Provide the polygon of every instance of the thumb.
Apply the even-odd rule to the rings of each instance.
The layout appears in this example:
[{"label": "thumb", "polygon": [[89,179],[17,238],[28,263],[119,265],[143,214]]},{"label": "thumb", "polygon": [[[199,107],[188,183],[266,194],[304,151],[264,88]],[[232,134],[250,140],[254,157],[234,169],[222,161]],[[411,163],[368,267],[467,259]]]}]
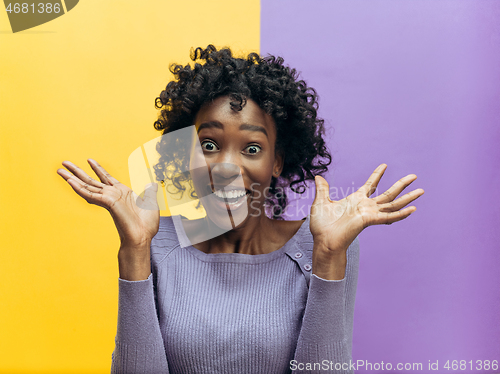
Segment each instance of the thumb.
[{"label": "thumb", "polygon": [[315,198],[313,204],[318,203],[332,202],[329,196],[329,185],[327,181],[322,177],[316,174],[315,179],[316,193]]}]

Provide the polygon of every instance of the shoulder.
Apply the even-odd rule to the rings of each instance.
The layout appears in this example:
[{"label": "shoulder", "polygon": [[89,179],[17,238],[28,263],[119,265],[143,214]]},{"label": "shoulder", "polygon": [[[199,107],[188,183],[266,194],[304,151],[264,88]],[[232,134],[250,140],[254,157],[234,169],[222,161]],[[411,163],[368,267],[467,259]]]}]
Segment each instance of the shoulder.
[{"label": "shoulder", "polygon": [[174,222],[172,216],[160,216],[159,230],[156,235],[152,238],[151,247],[151,257],[153,261],[159,261],[170,254],[174,249],[179,247],[180,245]]},{"label": "shoulder", "polygon": [[160,216],[159,229],[157,234],[154,238],[158,239],[162,239],[169,236],[169,234],[175,234],[175,227],[174,223],[173,218],[172,216]]},{"label": "shoulder", "polygon": [[301,225],[286,245],[287,248],[285,252],[291,260],[295,262],[303,275],[308,285],[309,283],[310,275],[312,271],[312,267],[313,237],[310,231],[309,222],[309,215],[304,220],[298,221],[291,221],[296,222]]},{"label": "shoulder", "polygon": [[[312,271],[312,258],[314,243],[314,239],[309,227],[310,220],[310,216],[308,215],[299,229],[290,241],[286,254],[294,261],[295,261],[304,275],[308,284],[309,284],[310,275]],[[349,264],[356,265],[359,260],[359,240],[357,236],[347,249],[347,257]]]}]

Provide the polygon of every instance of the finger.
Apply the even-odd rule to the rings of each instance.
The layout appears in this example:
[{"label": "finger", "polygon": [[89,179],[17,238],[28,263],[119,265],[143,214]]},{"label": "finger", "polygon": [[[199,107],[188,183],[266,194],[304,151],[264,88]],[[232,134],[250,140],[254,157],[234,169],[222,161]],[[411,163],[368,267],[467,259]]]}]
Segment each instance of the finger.
[{"label": "finger", "polygon": [[393,212],[401,209],[425,193],[423,189],[417,189],[406,194],[396,200],[383,204],[379,204],[379,212]]},{"label": "finger", "polygon": [[104,184],[90,177],[87,173],[77,166],[69,161],[63,161],[62,164],[64,166],[82,181],[90,185],[97,187],[102,187],[105,185]]},{"label": "finger", "polygon": [[402,178],[395,183],[386,191],[382,194],[372,199],[378,203],[387,203],[394,200],[407,186],[417,179],[417,176],[413,173]]},{"label": "finger", "polygon": [[104,206],[102,202],[102,194],[98,192],[93,191],[94,187],[80,181],[74,178],[68,178],[67,181],[76,193],[83,198],[89,203],[95,204],[97,205]]},{"label": "finger", "polygon": [[93,170],[97,175],[103,184],[112,185],[120,184],[120,182],[109,174],[98,162],[92,159],[88,159],[87,161],[90,165]]},{"label": "finger", "polygon": [[414,212],[415,212],[417,208],[415,206],[411,206],[395,212],[386,212],[388,213],[379,212],[378,215],[377,219],[371,224],[375,225],[380,224],[385,224],[389,225],[395,222],[400,221],[406,218]]},{"label": "finger", "polygon": [[57,170],[57,173],[63,177],[69,184],[70,180],[76,186],[82,186],[91,192],[96,193],[101,193],[102,189],[102,187],[98,187],[94,186],[82,181],[80,178],[72,174],[71,173],[64,169],[61,168]]},{"label": "finger", "polygon": [[329,185],[327,181],[322,177],[318,175],[315,178],[316,194],[313,203],[330,202],[332,202],[329,196]]},{"label": "finger", "polygon": [[386,164],[382,164],[378,166],[365,183],[358,191],[365,193],[368,197],[372,195],[375,192],[379,182],[385,171],[387,167],[387,165]]}]

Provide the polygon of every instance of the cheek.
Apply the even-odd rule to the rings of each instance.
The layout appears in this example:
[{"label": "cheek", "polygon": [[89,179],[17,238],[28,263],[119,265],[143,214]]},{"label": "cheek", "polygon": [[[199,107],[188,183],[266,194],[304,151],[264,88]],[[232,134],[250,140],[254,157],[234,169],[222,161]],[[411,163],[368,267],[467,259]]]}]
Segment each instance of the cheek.
[{"label": "cheek", "polygon": [[268,162],[268,160],[265,162],[259,163],[255,165],[251,168],[247,169],[249,178],[253,185],[253,189],[257,190],[262,191],[269,187],[272,179],[272,168],[273,164]]},{"label": "cheek", "polygon": [[189,168],[191,169],[195,169],[204,167],[207,168],[207,163],[204,155],[199,143],[196,143],[196,144],[191,150],[189,158],[190,158],[189,164]]},{"label": "cheek", "polygon": [[195,155],[192,154],[190,158],[189,167],[189,172],[195,189],[199,197],[204,196],[205,194],[205,189],[207,189],[210,184],[210,178],[208,169],[204,156],[199,154]]},{"label": "cheek", "polygon": [[199,142],[195,142],[195,145],[191,149],[189,160],[189,170],[195,186],[200,184],[208,185],[210,180],[209,176],[207,163],[205,157],[201,148]]}]

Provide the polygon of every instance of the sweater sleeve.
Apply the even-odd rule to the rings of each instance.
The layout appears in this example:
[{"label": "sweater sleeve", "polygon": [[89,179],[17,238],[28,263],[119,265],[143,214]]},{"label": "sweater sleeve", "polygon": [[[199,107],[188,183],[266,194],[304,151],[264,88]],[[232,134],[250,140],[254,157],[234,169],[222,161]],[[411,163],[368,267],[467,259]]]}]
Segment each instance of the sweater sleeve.
[{"label": "sweater sleeve", "polygon": [[308,295],[300,332],[295,353],[294,360],[289,364],[293,373],[332,373],[353,374],[352,356],[352,341],[354,306],[357,283],[359,262],[359,241],[357,237],[347,250],[347,260],[345,276],[342,280],[325,280],[311,273]]},{"label": "sweater sleeve", "polygon": [[164,345],[156,310],[152,274],[147,279],[139,281],[129,281],[119,278],[119,292],[117,334],[115,340],[115,347],[112,357],[111,374],[120,374],[138,373],[145,374],[169,374]]}]

